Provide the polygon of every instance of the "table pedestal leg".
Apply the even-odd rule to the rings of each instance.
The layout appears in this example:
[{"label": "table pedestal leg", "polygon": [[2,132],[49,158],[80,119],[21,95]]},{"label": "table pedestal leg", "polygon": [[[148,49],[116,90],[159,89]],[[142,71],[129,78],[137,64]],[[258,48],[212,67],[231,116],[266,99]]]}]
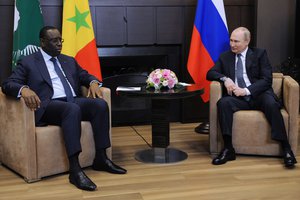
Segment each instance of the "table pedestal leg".
[{"label": "table pedestal leg", "polygon": [[170,130],[169,119],[170,101],[162,99],[155,100],[157,99],[153,99],[152,102],[152,110],[151,108],[152,114],[152,147],[156,147],[165,148],[169,146],[170,137],[169,134]]},{"label": "table pedestal leg", "polygon": [[150,149],[140,151],[136,153],[135,158],[139,161],[147,163],[169,163],[181,161],[186,159],[188,155],[184,152],[173,148],[168,148],[170,140],[169,137],[170,132],[169,121],[169,101],[162,99],[153,99],[152,102],[152,148]]}]

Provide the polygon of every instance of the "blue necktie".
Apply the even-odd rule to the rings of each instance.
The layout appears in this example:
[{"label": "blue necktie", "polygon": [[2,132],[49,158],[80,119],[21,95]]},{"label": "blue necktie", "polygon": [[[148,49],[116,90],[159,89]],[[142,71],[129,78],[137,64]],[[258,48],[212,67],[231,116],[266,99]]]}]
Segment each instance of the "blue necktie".
[{"label": "blue necktie", "polygon": [[[236,69],[236,75],[238,86],[241,88],[246,88],[246,84],[244,79],[243,76],[243,64],[241,58],[241,54],[237,54],[238,59]],[[250,96],[244,96],[244,98],[247,102],[248,101],[250,100]]]},{"label": "blue necktie", "polygon": [[56,58],[52,57],[50,60],[53,62],[54,66],[54,68],[57,74],[61,81],[65,91],[67,100],[69,102],[74,102],[74,98],[70,87],[65,76],[63,75],[62,71],[59,67],[57,63]]}]

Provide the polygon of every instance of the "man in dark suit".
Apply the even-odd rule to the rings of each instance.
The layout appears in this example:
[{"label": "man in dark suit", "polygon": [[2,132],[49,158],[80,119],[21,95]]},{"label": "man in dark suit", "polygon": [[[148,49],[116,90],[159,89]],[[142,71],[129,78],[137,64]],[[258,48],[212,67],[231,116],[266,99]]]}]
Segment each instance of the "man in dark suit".
[{"label": "man in dark suit", "polygon": [[[81,150],[80,138],[81,134],[81,121],[90,121],[93,129],[96,153],[92,168],[98,171],[105,171],[116,174],[125,174],[126,170],[113,163],[106,155],[106,149],[110,147],[109,130],[109,113],[107,103],[102,99],[101,82],[80,67],[74,58],[61,54],[62,44],[63,40],[58,29],[50,26],[46,26],[40,30],[40,41],[41,49],[35,53],[25,57],[18,63],[17,67],[7,79],[3,82],[2,89],[5,94],[18,98],[22,97],[29,108],[35,111],[35,121],[37,126],[42,125],[58,125],[62,127],[66,150],[69,160],[69,181],[80,189],[92,191],[97,187],[88,177],[81,168],[78,159],[79,154]],[[89,98],[82,97],[80,89],[82,85],[88,87]]]},{"label": "man in dark suit", "polygon": [[207,80],[213,80],[222,82],[225,88],[223,96],[218,102],[217,106],[219,121],[224,143],[224,148],[218,156],[212,160],[212,164],[217,165],[225,164],[228,161],[235,160],[235,151],[232,142],[232,131],[233,115],[235,111],[253,109],[260,110],[264,113],[271,126],[271,138],[281,143],[283,150],[284,163],[286,167],[291,168],[297,163],[288,141],[283,119],[280,110],[282,106],[280,102],[274,93],[272,87],[272,68],[269,62],[266,51],[262,49],[248,47],[250,40],[250,34],[249,30],[243,27],[239,27],[232,32],[230,40],[231,51],[224,52],[220,56],[214,67],[209,70],[207,74]]}]

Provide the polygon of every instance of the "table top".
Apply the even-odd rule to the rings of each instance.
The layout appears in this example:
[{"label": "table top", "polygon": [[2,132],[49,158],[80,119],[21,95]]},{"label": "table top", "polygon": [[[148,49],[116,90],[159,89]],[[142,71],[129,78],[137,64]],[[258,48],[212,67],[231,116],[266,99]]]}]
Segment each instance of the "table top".
[{"label": "table top", "polygon": [[122,96],[133,97],[145,97],[155,99],[171,99],[186,98],[191,97],[196,95],[200,95],[204,93],[204,89],[198,84],[192,84],[188,86],[177,86],[176,88],[170,89],[155,90],[154,88],[146,88],[146,85],[140,86],[142,90],[138,91],[116,91],[118,95]]}]

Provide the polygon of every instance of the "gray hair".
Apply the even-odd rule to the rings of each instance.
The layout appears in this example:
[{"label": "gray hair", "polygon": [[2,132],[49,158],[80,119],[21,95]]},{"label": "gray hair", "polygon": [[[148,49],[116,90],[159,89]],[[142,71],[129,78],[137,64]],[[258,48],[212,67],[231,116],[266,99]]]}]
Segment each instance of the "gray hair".
[{"label": "gray hair", "polygon": [[245,41],[250,41],[251,37],[251,34],[249,30],[245,27],[240,27],[235,30],[243,31],[242,32],[244,33],[244,37]]}]

